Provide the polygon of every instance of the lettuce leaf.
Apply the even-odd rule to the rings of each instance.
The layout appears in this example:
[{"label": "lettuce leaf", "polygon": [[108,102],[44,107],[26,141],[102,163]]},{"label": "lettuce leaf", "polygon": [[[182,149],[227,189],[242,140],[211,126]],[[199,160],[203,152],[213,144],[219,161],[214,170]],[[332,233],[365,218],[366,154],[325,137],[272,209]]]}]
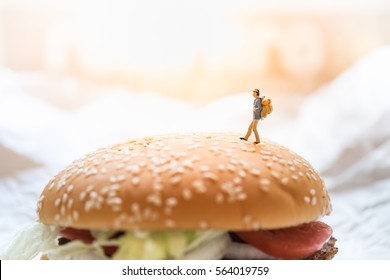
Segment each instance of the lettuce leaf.
[{"label": "lettuce leaf", "polygon": [[54,227],[49,226],[39,223],[34,223],[20,230],[15,236],[11,242],[0,254],[0,259],[19,260],[33,259],[35,257],[41,252],[46,250],[52,247],[57,246],[57,242],[58,230]]},{"label": "lettuce leaf", "polygon": [[78,240],[74,240],[62,245],[58,245],[59,227],[44,225],[40,223],[36,223],[25,228],[18,233],[13,240],[0,255],[0,259],[33,259],[41,252],[49,253],[49,259],[109,259],[104,253],[103,246],[117,246],[118,248],[112,258],[115,259],[192,259],[190,258],[202,259],[219,258],[223,256],[222,252],[226,252],[229,238],[227,232],[221,231],[169,231],[137,232],[130,231],[125,233],[116,239],[110,239],[118,231],[102,231],[94,230],[90,232],[95,239],[91,244],[86,244]]}]

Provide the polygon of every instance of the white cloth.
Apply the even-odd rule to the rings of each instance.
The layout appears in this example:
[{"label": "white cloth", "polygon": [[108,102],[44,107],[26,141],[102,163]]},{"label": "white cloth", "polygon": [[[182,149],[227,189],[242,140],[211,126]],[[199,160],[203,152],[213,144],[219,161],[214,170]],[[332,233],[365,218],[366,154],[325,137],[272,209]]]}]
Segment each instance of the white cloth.
[{"label": "white cloth", "polygon": [[[385,47],[377,50],[301,103],[295,97],[283,104],[273,97],[274,111],[259,127],[260,135],[288,147],[305,157],[322,174],[330,191],[334,210],[331,216],[323,219],[333,227],[339,251],[335,259],[390,259],[390,104],[388,94],[390,90],[390,47]],[[239,94],[223,98],[200,108],[152,93],[141,95],[127,92],[107,90],[107,93],[83,106],[73,110],[61,109],[32,94],[22,86],[27,78],[34,78],[0,68],[0,201],[2,209],[6,209],[0,216],[0,246],[7,244],[18,229],[36,219],[35,206],[40,193],[48,180],[67,164],[98,147],[122,141],[130,138],[175,131],[232,131],[244,133],[248,120],[247,100],[253,97],[249,93]],[[290,106],[300,110],[296,117],[282,108]]]}]

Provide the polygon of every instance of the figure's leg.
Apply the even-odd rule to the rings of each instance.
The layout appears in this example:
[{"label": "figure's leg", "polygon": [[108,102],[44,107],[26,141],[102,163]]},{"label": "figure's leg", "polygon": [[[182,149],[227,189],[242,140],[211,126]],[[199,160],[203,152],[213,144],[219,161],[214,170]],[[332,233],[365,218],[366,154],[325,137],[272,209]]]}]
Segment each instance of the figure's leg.
[{"label": "figure's leg", "polygon": [[255,135],[256,138],[256,142],[260,142],[260,138],[257,130],[257,127],[259,120],[253,120],[252,124],[253,123],[252,127],[253,125],[253,131]]},{"label": "figure's leg", "polygon": [[249,126],[247,132],[247,133],[244,138],[247,140],[248,140],[252,132],[253,126],[253,121],[252,121]]}]

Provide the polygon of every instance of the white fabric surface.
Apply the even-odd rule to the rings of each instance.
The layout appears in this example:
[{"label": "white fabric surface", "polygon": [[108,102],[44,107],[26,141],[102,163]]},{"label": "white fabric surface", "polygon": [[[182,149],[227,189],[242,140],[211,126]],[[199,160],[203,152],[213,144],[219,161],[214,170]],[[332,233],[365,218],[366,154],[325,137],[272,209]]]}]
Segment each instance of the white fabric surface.
[{"label": "white fabric surface", "polygon": [[[324,178],[330,191],[334,212],[323,220],[333,227],[339,251],[335,259],[390,259],[390,75],[390,47],[384,47],[375,51],[303,102],[294,96],[288,103],[291,108],[279,106],[274,98],[274,112],[259,127],[263,136],[290,148],[308,159]],[[119,90],[114,90],[74,110],[64,110],[31,94],[22,87],[26,75],[0,69],[0,205],[4,212],[0,216],[0,247],[8,243],[17,230],[36,219],[35,207],[39,194],[49,179],[65,166],[84,154],[97,148],[131,138],[168,132],[187,131],[234,131],[244,133],[251,117],[248,106],[252,99],[248,93],[234,95],[215,101],[201,108],[152,93],[139,95]],[[295,117],[293,108],[301,109]]]}]

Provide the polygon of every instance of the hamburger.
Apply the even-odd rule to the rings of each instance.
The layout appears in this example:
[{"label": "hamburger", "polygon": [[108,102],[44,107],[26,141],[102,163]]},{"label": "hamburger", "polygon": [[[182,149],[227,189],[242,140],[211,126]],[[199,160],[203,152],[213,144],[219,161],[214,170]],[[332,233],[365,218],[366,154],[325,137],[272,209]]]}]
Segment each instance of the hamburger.
[{"label": "hamburger", "polygon": [[239,134],[229,133],[186,133],[182,134],[170,134],[142,138],[99,149],[74,162],[49,181],[39,199],[37,209],[39,221],[20,234],[7,249],[12,258],[32,258],[40,254],[50,259],[331,259],[337,252],[331,226],[319,221],[322,216],[331,214],[331,205],[329,196],[322,179],[305,159],[284,147],[270,141],[262,141],[259,145],[239,140]]}]

